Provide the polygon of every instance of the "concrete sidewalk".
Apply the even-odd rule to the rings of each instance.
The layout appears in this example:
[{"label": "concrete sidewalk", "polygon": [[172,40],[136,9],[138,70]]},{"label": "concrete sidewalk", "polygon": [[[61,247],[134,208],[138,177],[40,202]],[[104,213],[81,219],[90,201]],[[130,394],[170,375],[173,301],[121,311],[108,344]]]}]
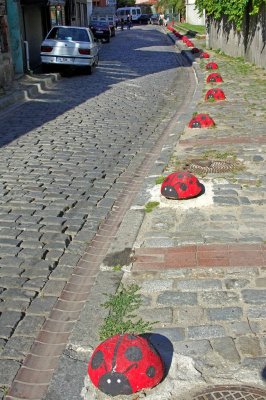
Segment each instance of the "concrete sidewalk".
[{"label": "concrete sidewalk", "polygon": [[[134,399],[148,398],[152,400],[253,399],[266,399],[266,298],[265,239],[266,235],[265,190],[265,104],[266,72],[239,61],[210,51],[211,59],[202,60],[194,57],[179,40],[176,44],[193,63],[199,82],[198,91],[195,95],[195,113],[209,113],[217,125],[214,129],[184,129],[173,148],[170,141],[163,149],[161,155],[149,172],[141,191],[136,197],[109,249],[109,253],[102,264],[102,269],[79,321],[72,333],[45,400],[64,399],[87,399],[107,400],[108,396],[101,394],[93,388],[86,376],[87,362],[93,349],[99,342],[98,331],[106,312],[99,306],[104,300],[103,293],[114,293],[121,280],[125,286],[135,282],[140,286],[143,297],[143,304],[138,315],[149,321],[156,321],[151,339],[156,347],[164,354],[169,369],[166,379],[153,390],[127,397]],[[194,165],[194,172],[205,187],[205,193],[196,199],[184,201],[166,200],[160,196],[160,186],[155,183],[156,177],[169,174],[198,159],[218,162],[215,170],[205,171]],[[203,97],[209,88],[218,86],[204,83],[209,72],[205,70],[205,64],[211,60],[217,62],[224,82],[218,85],[225,91],[226,101],[207,103]],[[150,213],[144,213],[145,205],[151,201],[158,201],[159,205]],[[224,168],[224,162],[232,162],[235,167],[228,173]],[[133,248],[130,259],[124,260],[129,248]],[[195,46],[201,47],[204,42],[193,39]],[[186,126],[193,115],[189,112],[186,116]],[[117,265],[124,265],[121,271],[113,271]],[[177,137],[180,121],[176,120]],[[81,398],[79,392],[83,386]]]}]

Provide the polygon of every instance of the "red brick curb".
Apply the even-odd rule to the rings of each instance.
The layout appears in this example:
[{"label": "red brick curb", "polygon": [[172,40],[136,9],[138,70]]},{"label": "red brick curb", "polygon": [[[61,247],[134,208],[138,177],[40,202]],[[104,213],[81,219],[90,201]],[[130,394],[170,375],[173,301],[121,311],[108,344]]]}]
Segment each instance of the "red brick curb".
[{"label": "red brick curb", "polygon": [[138,271],[159,270],[181,268],[193,268],[216,267],[243,267],[266,266],[266,244],[252,244],[248,245],[244,244],[216,244],[214,245],[190,245],[173,248],[141,248],[135,249],[135,252],[133,266],[133,271]]}]

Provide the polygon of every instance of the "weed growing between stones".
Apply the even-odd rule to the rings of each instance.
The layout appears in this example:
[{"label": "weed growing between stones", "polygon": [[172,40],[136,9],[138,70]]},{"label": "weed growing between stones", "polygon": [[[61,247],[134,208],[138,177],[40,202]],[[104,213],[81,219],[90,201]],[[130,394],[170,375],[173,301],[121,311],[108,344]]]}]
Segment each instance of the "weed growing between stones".
[{"label": "weed growing between stones", "polygon": [[132,284],[127,287],[125,287],[122,283],[120,289],[114,294],[108,295],[108,300],[100,306],[109,309],[109,314],[104,320],[104,322],[99,331],[100,340],[104,340],[114,335],[119,334],[129,333],[137,335],[139,334],[146,333],[151,330],[153,325],[158,322],[146,322],[141,318],[136,320],[136,316],[133,312],[141,307],[141,294],[139,293],[140,287],[136,284]]},{"label": "weed growing between stones", "polygon": [[163,180],[164,182],[165,176],[160,176],[156,178],[155,181],[156,185],[162,184]]},{"label": "weed growing between stones", "polygon": [[148,213],[153,211],[153,209],[157,207],[160,203],[156,201],[152,201],[145,204],[145,212],[147,212]]}]

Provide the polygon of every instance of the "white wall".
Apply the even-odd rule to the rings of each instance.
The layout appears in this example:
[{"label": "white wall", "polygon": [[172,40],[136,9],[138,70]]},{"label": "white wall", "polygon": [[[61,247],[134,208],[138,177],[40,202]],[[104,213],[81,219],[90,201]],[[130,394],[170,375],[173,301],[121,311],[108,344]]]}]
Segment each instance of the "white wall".
[{"label": "white wall", "polygon": [[200,16],[195,8],[195,0],[186,0],[186,22],[191,24],[194,25],[205,25],[205,16]]},{"label": "white wall", "polygon": [[249,26],[243,26],[243,31],[238,32],[233,28],[232,24],[226,24],[226,20],[217,21],[213,20],[210,25],[209,44],[212,49],[220,49],[227,54],[234,57],[242,57],[246,60],[260,67],[266,68],[266,47],[265,42],[266,22],[265,18],[266,12],[266,6],[262,6],[259,14],[255,16],[250,17],[249,22]]}]

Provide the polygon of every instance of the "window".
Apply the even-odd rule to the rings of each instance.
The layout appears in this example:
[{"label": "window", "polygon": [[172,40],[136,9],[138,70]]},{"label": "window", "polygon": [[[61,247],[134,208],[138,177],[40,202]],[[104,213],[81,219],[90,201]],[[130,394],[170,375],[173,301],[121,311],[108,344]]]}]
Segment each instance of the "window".
[{"label": "window", "polygon": [[88,42],[90,41],[86,30],[84,29],[67,28],[59,27],[54,27],[48,36],[47,39],[61,40],[68,40],[77,41]]}]

